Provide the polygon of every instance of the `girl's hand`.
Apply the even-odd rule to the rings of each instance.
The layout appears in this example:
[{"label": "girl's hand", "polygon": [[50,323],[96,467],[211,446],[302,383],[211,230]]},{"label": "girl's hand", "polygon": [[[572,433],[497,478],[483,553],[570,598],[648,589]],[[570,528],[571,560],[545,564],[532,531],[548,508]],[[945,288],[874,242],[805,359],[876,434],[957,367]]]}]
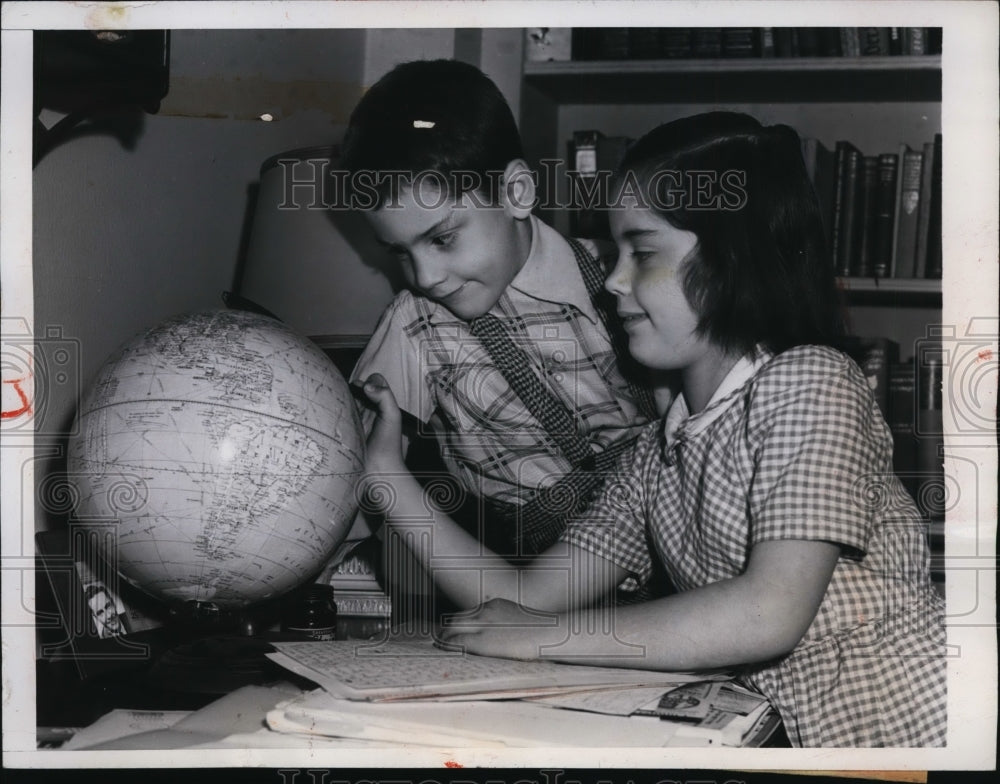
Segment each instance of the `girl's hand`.
[{"label": "girl's hand", "polygon": [[373,374],[365,382],[363,386],[364,393],[375,406],[376,416],[367,440],[365,473],[369,478],[381,473],[405,471],[402,446],[402,416],[393,394],[384,378],[379,374]]},{"label": "girl's hand", "polygon": [[541,658],[542,646],[555,644],[565,639],[565,631],[560,628],[560,615],[535,611],[504,599],[493,599],[481,605],[475,610],[451,617],[438,634],[439,644],[448,649],[461,649],[473,654],[523,660],[534,660]]}]

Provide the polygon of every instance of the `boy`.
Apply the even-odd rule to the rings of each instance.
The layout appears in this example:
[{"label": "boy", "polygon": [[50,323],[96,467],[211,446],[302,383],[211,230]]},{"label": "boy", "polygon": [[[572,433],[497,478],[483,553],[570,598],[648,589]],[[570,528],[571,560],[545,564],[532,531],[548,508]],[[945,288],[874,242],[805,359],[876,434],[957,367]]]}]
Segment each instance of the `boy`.
[{"label": "boy", "polygon": [[451,60],[402,63],[372,87],[353,112],[343,145],[341,162],[349,177],[354,206],[363,209],[377,239],[399,265],[409,288],[397,295],[384,314],[350,379],[359,386],[378,373],[395,395],[401,408],[436,437],[443,463],[466,491],[484,502],[485,516],[480,533],[517,556],[539,553],[555,540],[569,517],[583,511],[599,485],[602,474],[655,414],[650,393],[632,366],[612,307],[601,295],[606,270],[593,243],[569,241],[532,215],[536,191],[511,110],[495,85],[475,67]]}]

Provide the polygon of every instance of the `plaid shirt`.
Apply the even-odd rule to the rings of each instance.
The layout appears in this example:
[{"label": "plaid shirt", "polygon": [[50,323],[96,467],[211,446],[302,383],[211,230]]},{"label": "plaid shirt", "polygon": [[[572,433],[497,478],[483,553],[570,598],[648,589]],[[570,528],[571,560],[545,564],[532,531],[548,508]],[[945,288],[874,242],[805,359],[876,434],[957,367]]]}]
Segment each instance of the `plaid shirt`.
[{"label": "plaid shirt", "polygon": [[[539,422],[529,413],[463,320],[426,298],[404,290],[389,305],[352,374],[351,383],[358,384],[376,371],[385,377],[401,408],[426,424],[437,439],[448,471],[473,495],[521,505],[536,488],[549,486],[573,468]],[[532,243],[526,263],[489,313],[499,318],[513,341],[526,353],[538,378],[575,414],[581,431],[596,450],[604,450],[620,439],[636,435],[647,420],[638,407],[619,368],[606,331],[590,299],[570,246],[562,236],[532,215]]]},{"label": "plaid shirt", "polygon": [[640,439],[631,460],[595,501],[584,520],[572,521],[561,538],[613,561],[641,579],[650,573],[654,557],[662,561],[679,592],[742,574],[754,543],[778,539],[824,540],[840,544],[842,552],[816,616],[800,643],[787,657],[746,668],[742,680],[764,693],[781,714],[792,743],[802,746],[932,746],[945,744],[946,676],[942,601],[930,583],[925,525],[917,509],[891,470],[892,438],[863,376],[854,364],[831,348],[799,347],[754,365],[745,360],[735,367],[705,411],[689,417],[682,396],[674,402],[663,429],[652,425]]}]

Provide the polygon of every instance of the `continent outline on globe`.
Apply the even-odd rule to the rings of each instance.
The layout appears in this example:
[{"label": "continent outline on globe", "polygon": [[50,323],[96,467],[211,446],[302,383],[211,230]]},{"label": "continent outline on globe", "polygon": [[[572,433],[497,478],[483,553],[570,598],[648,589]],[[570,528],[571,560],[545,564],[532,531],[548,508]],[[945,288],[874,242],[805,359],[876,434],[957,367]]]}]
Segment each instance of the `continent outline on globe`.
[{"label": "continent outline on globe", "polygon": [[68,451],[69,476],[73,476],[77,526],[116,524],[117,553],[105,554],[128,582],[169,604],[189,601],[210,602],[222,607],[242,607],[279,596],[317,573],[349,532],[357,507],[355,488],[363,467],[364,442],[359,417],[346,382],[320,348],[276,319],[240,310],[214,310],[172,317],[128,341],[104,363],[81,403]]}]

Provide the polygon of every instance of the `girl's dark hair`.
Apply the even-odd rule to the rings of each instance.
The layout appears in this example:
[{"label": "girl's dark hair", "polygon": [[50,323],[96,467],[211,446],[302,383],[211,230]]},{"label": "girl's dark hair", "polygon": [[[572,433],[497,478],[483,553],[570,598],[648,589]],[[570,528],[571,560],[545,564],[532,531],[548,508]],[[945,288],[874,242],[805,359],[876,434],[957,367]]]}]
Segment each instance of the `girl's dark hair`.
[{"label": "girl's dark hair", "polygon": [[776,354],[801,344],[841,345],[843,330],[842,312],[819,206],[803,160],[797,132],[784,125],[765,127],[747,114],[714,112],[681,119],[657,127],[629,148],[619,168],[618,185],[634,181],[649,205],[674,227],[694,233],[698,239],[697,250],[684,271],[684,292],[699,318],[698,331],[729,351],[754,354],[759,344]]},{"label": "girl's dark hair", "polygon": [[[455,194],[474,189],[495,197],[499,176],[510,161],[523,157],[522,143],[512,112],[503,95],[492,81],[476,67],[459,61],[441,60],[408,62],[398,65],[368,90],[352,113],[342,146],[340,166],[353,176],[360,172],[405,172],[411,178],[422,172],[438,173]],[[389,180],[376,187],[382,200],[387,196]]]}]

